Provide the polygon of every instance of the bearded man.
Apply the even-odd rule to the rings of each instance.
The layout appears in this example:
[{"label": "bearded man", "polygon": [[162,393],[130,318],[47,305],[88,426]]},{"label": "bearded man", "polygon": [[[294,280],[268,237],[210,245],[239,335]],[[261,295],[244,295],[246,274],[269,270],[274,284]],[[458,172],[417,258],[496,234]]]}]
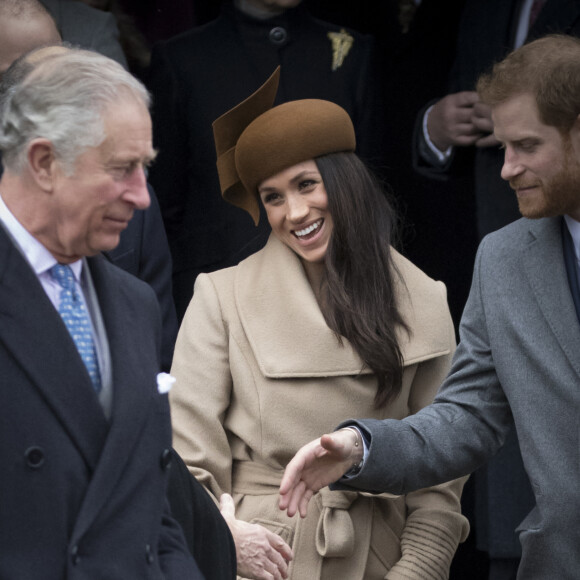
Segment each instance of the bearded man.
[{"label": "bearded man", "polygon": [[384,420],[347,421],[335,432],[305,445],[287,467],[281,486],[281,507],[291,515],[298,511],[304,516],[309,499],[316,490],[333,482],[335,488],[403,494],[468,474],[490,459],[503,444],[513,416],[526,470],[534,492],[535,506],[517,529],[523,552],[517,579],[576,579],[580,566],[580,495],[577,491],[580,464],[580,39],[556,35],[533,41],[510,54],[477,84],[481,100],[491,107],[495,136],[506,150],[502,174],[515,191],[523,218],[484,238],[478,250],[471,291],[460,325],[460,341],[450,372],[433,404],[402,421]]}]

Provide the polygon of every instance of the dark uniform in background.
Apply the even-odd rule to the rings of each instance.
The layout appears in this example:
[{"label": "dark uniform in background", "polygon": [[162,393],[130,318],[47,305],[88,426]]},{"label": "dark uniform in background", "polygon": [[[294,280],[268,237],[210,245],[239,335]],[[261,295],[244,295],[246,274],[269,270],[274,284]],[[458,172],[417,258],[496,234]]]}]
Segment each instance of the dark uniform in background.
[{"label": "dark uniform in background", "polygon": [[222,201],[217,174],[212,122],[258,88],[280,64],[281,80],[276,103],[305,98],[318,98],[333,101],[345,108],[352,118],[357,132],[359,154],[371,162],[378,160],[374,131],[377,126],[374,81],[373,43],[370,37],[314,19],[302,5],[266,20],[257,20],[242,13],[230,3],[225,3],[218,19],[156,46],[153,51],[148,85],[153,94],[154,141],[160,153],[149,175],[158,195],[174,263],[174,293],[178,315],[182,317],[192,295],[194,280],[198,273],[211,271],[234,264],[262,247],[269,233],[267,219],[261,219],[257,229],[247,213]]}]

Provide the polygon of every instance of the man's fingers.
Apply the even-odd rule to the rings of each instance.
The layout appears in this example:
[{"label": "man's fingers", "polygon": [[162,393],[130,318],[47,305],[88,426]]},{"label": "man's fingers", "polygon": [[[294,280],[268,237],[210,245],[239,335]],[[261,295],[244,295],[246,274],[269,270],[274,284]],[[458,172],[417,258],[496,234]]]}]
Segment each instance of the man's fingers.
[{"label": "man's fingers", "polygon": [[323,435],[320,439],[313,441],[301,448],[292,460],[288,463],[280,485],[279,508],[286,511],[291,518],[299,512],[302,517],[306,516],[308,503],[314,493],[334,480],[339,478],[346,469],[340,471],[344,466],[348,466],[348,458],[352,456],[356,439],[350,429],[343,429],[332,433]]},{"label": "man's fingers", "polygon": [[293,553],[289,545],[278,535],[268,531],[267,538],[271,548],[267,552],[267,556],[271,565],[266,567],[275,578],[279,577],[284,578],[288,578],[288,562],[293,559]]},{"label": "man's fingers", "polygon": [[499,146],[500,142],[496,139],[493,133],[480,138],[475,142],[475,146],[481,148]]},{"label": "man's fingers", "polygon": [[461,91],[452,95],[453,99],[455,105],[461,107],[466,107],[470,108],[479,102],[479,97],[476,91]]},{"label": "man's fingers", "polygon": [[344,454],[345,447],[349,442],[348,438],[341,437],[340,430],[336,432],[322,435],[320,439],[320,444],[323,449],[334,455],[339,455]]},{"label": "man's fingers", "polygon": [[301,456],[301,451],[299,451],[297,455],[289,462],[285,470],[280,486],[280,493],[282,497],[285,497],[296,485],[300,480],[301,474],[302,476],[303,462]]},{"label": "man's fingers", "polygon": [[303,481],[298,481],[287,494],[285,497],[285,508],[289,517],[293,517],[297,512],[299,497],[303,492],[305,488],[305,485]]},{"label": "man's fingers", "polygon": [[489,134],[493,132],[493,123],[490,119],[482,117],[477,117],[473,116],[471,121],[474,127],[478,130],[483,133]]},{"label": "man's fingers", "polygon": [[457,129],[463,128],[464,130],[468,130],[473,127],[473,117],[472,110],[468,108],[460,108],[453,111],[453,117],[448,120],[451,124],[451,121]]},{"label": "man's fingers", "polygon": [[279,509],[283,511],[287,509],[288,508],[289,500],[289,496],[287,492],[285,493],[280,492],[279,503]]},{"label": "man's fingers", "polygon": [[288,560],[283,557],[274,547],[267,553],[268,559],[265,565],[265,569],[275,578],[288,578]]},{"label": "man's fingers", "polygon": [[306,489],[302,495],[299,500],[298,506],[299,512],[302,518],[306,518],[307,514],[308,505],[313,494],[312,490]]},{"label": "man's fingers", "polygon": [[290,547],[279,535],[272,533],[272,538],[270,542],[277,555],[277,559],[282,559],[285,563],[293,559],[293,553]]},{"label": "man's fingers", "polygon": [[287,465],[280,485],[280,494],[283,495],[287,494],[289,490],[293,489],[302,477],[304,471],[308,464],[315,462],[316,458],[326,453],[325,449],[320,445],[320,438],[307,444],[301,448]]}]

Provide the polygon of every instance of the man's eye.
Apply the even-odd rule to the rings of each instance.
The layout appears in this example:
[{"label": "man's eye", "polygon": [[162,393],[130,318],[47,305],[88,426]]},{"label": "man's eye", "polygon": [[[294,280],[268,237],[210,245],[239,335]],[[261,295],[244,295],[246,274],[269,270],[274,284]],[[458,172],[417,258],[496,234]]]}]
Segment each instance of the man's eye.
[{"label": "man's eye", "polygon": [[537,142],[527,141],[526,141],[519,144],[519,148],[524,152],[531,152],[535,150],[537,146]]},{"label": "man's eye", "polygon": [[122,179],[127,177],[136,169],[137,165],[135,164],[131,164],[127,165],[119,166],[111,168],[111,172],[115,179]]}]

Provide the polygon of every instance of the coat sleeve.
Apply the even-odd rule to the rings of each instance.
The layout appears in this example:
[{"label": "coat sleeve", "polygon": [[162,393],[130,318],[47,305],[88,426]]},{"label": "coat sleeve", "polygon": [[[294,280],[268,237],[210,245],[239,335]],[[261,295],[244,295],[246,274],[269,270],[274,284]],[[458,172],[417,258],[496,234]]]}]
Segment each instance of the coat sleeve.
[{"label": "coat sleeve", "polygon": [[[479,247],[475,265],[473,282],[460,327],[460,342],[455,353],[451,370],[432,404],[403,420],[366,420],[358,422],[370,439],[369,459],[359,474],[348,482],[353,488],[402,494],[430,485],[435,485],[473,472],[497,452],[502,445],[512,424],[510,407],[498,378],[487,328],[485,295],[480,286],[487,277],[483,264],[486,260],[486,237]],[[388,458],[384,454],[385,449],[389,449]]]},{"label": "coat sleeve", "polygon": [[211,279],[208,275],[200,274],[196,281],[194,295],[179,331],[171,373],[176,379],[176,383],[170,393],[170,399],[173,427],[174,447],[197,480],[205,486],[217,502],[222,493],[231,493],[232,456],[228,439],[223,423],[230,401],[232,386],[228,349],[228,336],[218,296]]}]

